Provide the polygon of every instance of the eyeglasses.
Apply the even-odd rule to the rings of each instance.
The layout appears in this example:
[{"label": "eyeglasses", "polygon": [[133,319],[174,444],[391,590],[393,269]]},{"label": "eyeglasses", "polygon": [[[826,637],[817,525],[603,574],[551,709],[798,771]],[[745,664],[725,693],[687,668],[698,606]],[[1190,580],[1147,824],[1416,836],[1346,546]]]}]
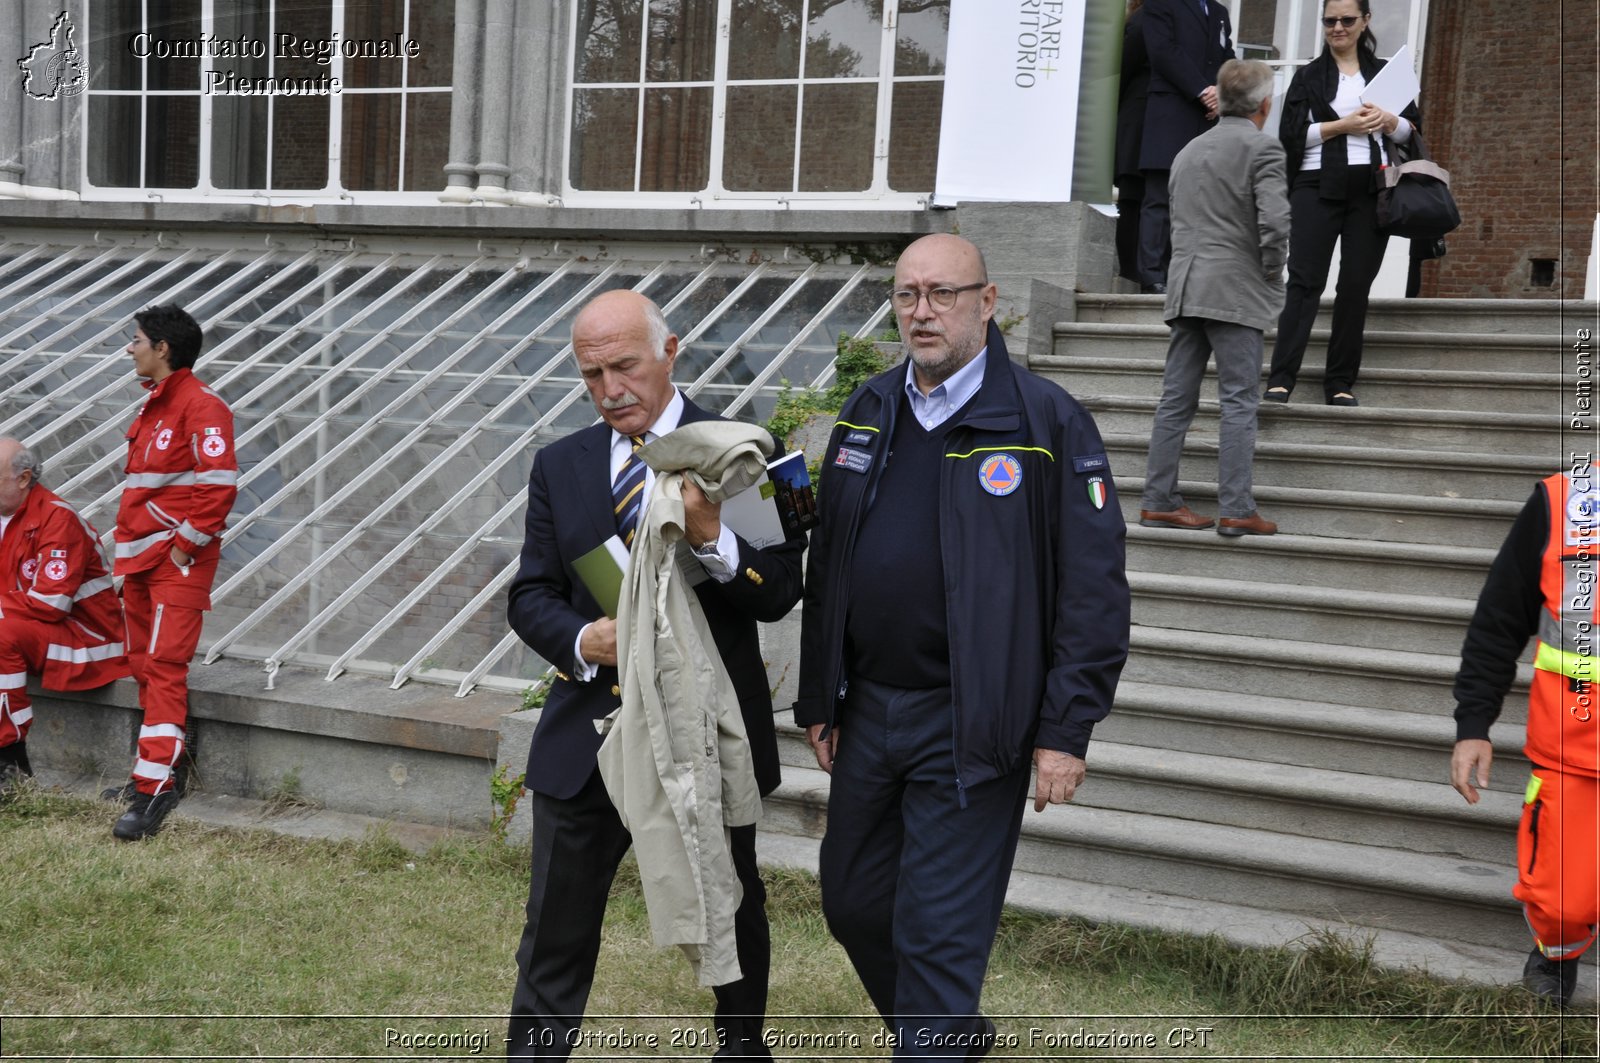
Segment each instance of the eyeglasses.
[{"label": "eyeglasses", "polygon": [[925,291],[917,289],[896,289],[891,294],[891,301],[898,310],[908,311],[914,309],[925,295],[931,308],[937,311],[948,311],[955,306],[961,293],[986,287],[988,281],[973,283],[958,287],[946,286],[938,286]]},{"label": "eyeglasses", "polygon": [[1338,25],[1348,29],[1357,24],[1360,20],[1362,16],[1357,15],[1355,16],[1347,16],[1325,17],[1321,19],[1322,25],[1326,28],[1331,29]]}]

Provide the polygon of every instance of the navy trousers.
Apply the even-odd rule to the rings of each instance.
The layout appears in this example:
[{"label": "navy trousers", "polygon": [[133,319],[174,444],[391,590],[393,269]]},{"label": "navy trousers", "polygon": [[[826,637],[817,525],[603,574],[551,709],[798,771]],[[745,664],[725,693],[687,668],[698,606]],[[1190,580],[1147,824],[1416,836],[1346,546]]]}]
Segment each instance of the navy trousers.
[{"label": "navy trousers", "polygon": [[[517,953],[518,974],[507,1037],[507,1059],[566,1059],[571,1054],[574,1032],[580,1026],[595,972],[608,893],[617,868],[631,841],[596,770],[574,798],[559,799],[532,792],[532,874],[525,927]],[[765,908],[766,894],[755,858],[755,826],[731,827],[731,853],[744,894],[734,918],[742,980],[713,988],[716,1004],[714,1023],[721,1045],[714,1054],[718,1059],[772,1059],[762,1040],[770,960],[770,933]]]},{"label": "navy trousers", "polygon": [[894,1058],[966,1058],[980,1029],[979,999],[1017,845],[1030,771],[1026,758],[1011,774],[966,788],[964,808],[957,790],[953,752],[953,707],[949,689],[907,690],[852,677],[843,709],[830,787],[828,824],[819,855],[823,908],[831,931],[845,949],[878,1012],[898,1037]]}]

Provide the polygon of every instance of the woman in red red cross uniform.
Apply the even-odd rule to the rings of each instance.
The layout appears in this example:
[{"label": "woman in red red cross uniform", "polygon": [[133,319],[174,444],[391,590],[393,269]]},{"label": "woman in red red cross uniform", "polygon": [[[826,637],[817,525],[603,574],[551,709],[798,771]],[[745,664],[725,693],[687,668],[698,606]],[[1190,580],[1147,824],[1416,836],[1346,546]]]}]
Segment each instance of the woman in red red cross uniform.
[{"label": "woman in red red cross uniform", "polygon": [[188,665],[196,651],[220,553],[220,536],[238,490],[232,414],[221,398],[191,373],[203,342],[198,324],[181,307],[159,305],[135,315],[137,327],[127,350],[150,395],[127,433],[129,445],[125,482],[115,529],[115,573],[122,577],[129,660],[138,683],[143,713],[130,807],[113,828],[117,837],[132,840],[154,833],[179,799],[173,775],[186,744]]}]

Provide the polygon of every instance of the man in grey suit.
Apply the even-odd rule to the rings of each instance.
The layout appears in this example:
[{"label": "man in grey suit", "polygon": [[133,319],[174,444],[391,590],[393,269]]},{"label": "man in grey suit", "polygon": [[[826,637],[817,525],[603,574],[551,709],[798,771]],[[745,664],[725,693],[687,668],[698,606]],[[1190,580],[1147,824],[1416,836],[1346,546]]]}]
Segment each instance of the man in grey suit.
[{"label": "man in grey suit", "polygon": [[1276,138],[1260,132],[1271,107],[1272,74],[1265,62],[1229,60],[1219,70],[1217,83],[1221,117],[1217,126],[1191,141],[1175,158],[1171,173],[1172,255],[1164,313],[1171,330],[1162,394],[1154,419],[1140,521],[1145,526],[1201,530],[1218,522],[1190,511],[1177,489],[1179,464],[1186,433],[1195,413],[1208,356],[1215,354],[1222,417],[1218,461],[1219,535],[1272,535],[1278,528],[1258,515],[1251,489],[1264,329],[1275,323],[1282,306],[1290,221],[1284,149]]}]

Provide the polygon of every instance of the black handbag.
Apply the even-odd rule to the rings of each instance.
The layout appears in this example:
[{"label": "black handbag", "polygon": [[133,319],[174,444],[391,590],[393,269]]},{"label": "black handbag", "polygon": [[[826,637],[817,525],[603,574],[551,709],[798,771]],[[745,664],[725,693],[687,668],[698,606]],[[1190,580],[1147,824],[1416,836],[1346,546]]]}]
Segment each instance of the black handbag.
[{"label": "black handbag", "polygon": [[1461,216],[1449,187],[1450,173],[1429,159],[1419,132],[1414,131],[1411,140],[1404,146],[1391,146],[1391,159],[1400,159],[1398,148],[1405,148],[1406,160],[1384,167],[1380,172],[1380,185],[1377,195],[1377,222],[1379,231],[1388,235],[1428,241],[1437,240],[1461,225]]}]

